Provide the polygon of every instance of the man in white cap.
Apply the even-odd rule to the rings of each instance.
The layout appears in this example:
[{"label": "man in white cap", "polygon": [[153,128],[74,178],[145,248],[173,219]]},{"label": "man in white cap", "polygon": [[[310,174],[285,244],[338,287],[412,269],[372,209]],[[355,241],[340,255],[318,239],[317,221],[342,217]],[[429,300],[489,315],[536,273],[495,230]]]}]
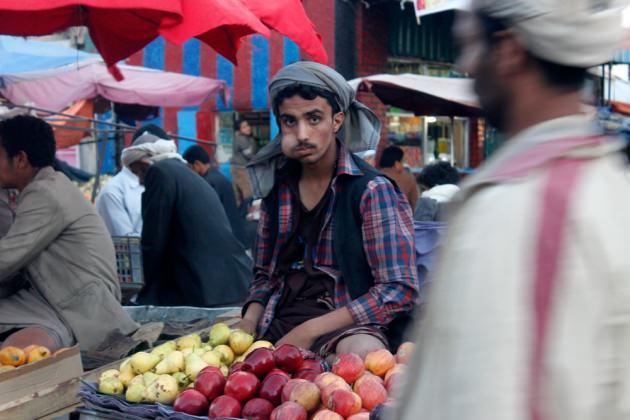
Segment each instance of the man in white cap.
[{"label": "man in white cap", "polygon": [[426,317],[421,324],[418,345],[396,418],[432,420],[591,420],[630,418],[630,263],[626,247],[630,232],[630,186],[625,175],[619,140],[605,137],[595,123],[581,114],[581,87],[588,68],[610,60],[621,35],[621,12],[611,1],[562,0],[481,0],[473,3],[472,12],[460,18],[456,32],[462,43],[461,65],[475,80],[475,87],[489,120],[510,139],[504,147],[473,176],[465,181],[455,202],[450,223],[451,230],[431,289]]},{"label": "man in white cap", "polygon": [[123,164],[131,170],[145,187],[142,199],[142,245],[145,285],[138,297],[138,302],[145,305],[206,307],[238,304],[245,299],[252,274],[251,260],[246,254],[244,247],[234,236],[227,217],[216,191],[186,165],[185,161],[177,152],[175,141],[159,139],[147,142],[146,137],[156,137],[150,134],[144,134],[135,141],[134,145],[124,150],[121,157]]}]

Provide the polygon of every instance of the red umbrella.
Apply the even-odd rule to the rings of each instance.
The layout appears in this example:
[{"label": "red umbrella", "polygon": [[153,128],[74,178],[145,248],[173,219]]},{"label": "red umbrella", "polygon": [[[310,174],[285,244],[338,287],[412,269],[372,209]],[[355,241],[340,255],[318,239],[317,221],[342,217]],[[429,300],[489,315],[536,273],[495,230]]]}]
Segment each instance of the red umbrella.
[{"label": "red umbrella", "polygon": [[241,39],[246,36],[256,33],[269,37],[270,33],[268,28],[248,9],[238,0],[181,0],[183,16],[182,22],[178,25],[162,29],[159,33],[172,42],[179,44],[193,37],[198,38],[209,45],[223,56],[236,64],[236,55]]},{"label": "red umbrella", "polygon": [[107,64],[111,66],[142,48],[157,37],[161,28],[173,26],[182,21],[181,1],[137,0],[0,0],[0,34],[23,36],[33,36],[51,34],[75,26],[86,26],[94,43]]},{"label": "red umbrella", "polygon": [[321,36],[316,30],[315,26],[307,15],[300,0],[242,0],[245,4],[264,24],[291,39],[305,51],[310,55],[313,60],[327,65],[328,59],[327,54],[322,42]]}]

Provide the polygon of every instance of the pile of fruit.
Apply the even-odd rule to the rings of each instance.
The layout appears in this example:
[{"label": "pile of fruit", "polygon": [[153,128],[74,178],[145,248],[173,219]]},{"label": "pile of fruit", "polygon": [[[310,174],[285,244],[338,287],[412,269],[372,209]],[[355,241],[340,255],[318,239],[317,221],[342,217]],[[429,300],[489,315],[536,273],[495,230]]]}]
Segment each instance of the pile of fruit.
[{"label": "pile of fruit", "polygon": [[[23,365],[37,362],[43,359],[53,356],[53,355],[49,349],[43,346],[35,345],[30,345],[22,349],[12,346],[8,346],[0,350],[0,373],[15,369],[16,368]],[[57,354],[66,349],[60,349],[54,354]]]},{"label": "pile of fruit", "polygon": [[226,324],[218,323],[211,328],[208,342],[204,343],[198,333],[184,336],[174,341],[168,341],[154,348],[149,352],[138,352],[122,362],[119,369],[111,369],[102,373],[99,380],[99,392],[111,395],[123,395],[128,402],[139,402],[172,404],[179,393],[188,387],[192,388],[199,373],[206,367],[214,367],[227,377],[229,369],[235,362],[243,360],[250,352],[261,347],[272,347],[271,343],[264,341],[253,342],[253,336],[239,330],[232,331]]},{"label": "pile of fruit", "polygon": [[212,418],[240,418],[262,420],[308,420],[367,420],[371,411],[386,404],[404,381],[405,367],[413,349],[413,343],[403,343],[395,356],[387,350],[379,350],[369,353],[364,360],[353,354],[338,355],[329,373],[325,371],[324,364],[311,353],[287,344],[275,349],[271,343],[263,341],[254,342],[252,336],[240,330],[231,331],[225,324],[216,324],[211,329],[209,342],[203,343],[198,335],[191,335],[162,344],[151,351],[137,353],[122,363],[119,370],[108,370],[101,375],[99,389],[103,393],[124,396],[128,402],[138,402],[172,404],[175,411]]}]

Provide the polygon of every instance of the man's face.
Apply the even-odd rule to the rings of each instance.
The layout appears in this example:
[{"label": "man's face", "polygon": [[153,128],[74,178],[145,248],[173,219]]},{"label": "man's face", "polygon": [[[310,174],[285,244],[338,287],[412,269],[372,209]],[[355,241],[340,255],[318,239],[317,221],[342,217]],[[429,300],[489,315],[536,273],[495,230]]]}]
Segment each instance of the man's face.
[{"label": "man's face", "polygon": [[335,145],[335,137],[343,122],[345,116],[341,112],[333,115],[332,108],[325,98],[317,97],[311,101],[297,95],[286,99],[279,106],[279,114],[280,128],[282,135],[282,151],[287,157],[297,160],[306,165],[318,163]]},{"label": "man's face", "polygon": [[0,187],[5,188],[16,188],[20,183],[20,173],[19,169],[20,163],[20,156],[10,157],[4,147],[0,145]]},{"label": "man's face", "polygon": [[195,172],[201,176],[205,176],[209,169],[210,165],[202,163],[201,161],[196,160],[192,163],[188,163],[188,166]]},{"label": "man's face", "polygon": [[141,161],[137,161],[129,165],[129,169],[137,176],[141,185],[144,185],[146,174],[150,166],[150,164],[146,162]]},{"label": "man's face", "polygon": [[498,70],[499,58],[492,52],[495,46],[489,45],[484,33],[481,23],[478,18],[471,14],[459,14],[455,28],[455,36],[460,45],[461,49],[457,64],[460,70],[471,75],[474,80],[474,89],[479,98],[480,104],[490,124],[500,129],[504,129],[506,125],[506,118],[510,102],[510,96],[506,84]]},{"label": "man's face", "polygon": [[252,128],[251,127],[247,121],[243,121],[240,126],[239,131],[243,134],[249,136],[251,136],[252,132]]}]

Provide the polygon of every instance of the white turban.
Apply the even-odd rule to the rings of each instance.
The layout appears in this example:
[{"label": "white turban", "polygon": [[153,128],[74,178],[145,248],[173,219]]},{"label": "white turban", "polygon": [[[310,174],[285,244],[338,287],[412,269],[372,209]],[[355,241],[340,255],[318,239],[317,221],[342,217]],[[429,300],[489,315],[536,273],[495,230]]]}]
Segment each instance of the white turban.
[{"label": "white turban", "polygon": [[142,161],[151,164],[166,159],[174,158],[183,161],[185,160],[177,153],[177,146],[174,141],[169,140],[160,139],[154,142],[145,143],[129,147],[123,150],[121,158],[123,165],[127,167],[135,162]]},{"label": "white turban", "polygon": [[623,35],[622,18],[622,9],[629,0],[472,0],[472,11],[504,21],[515,31],[529,51],[538,58],[563,65],[581,68],[589,68],[609,61],[613,58],[615,50],[620,48]]}]

